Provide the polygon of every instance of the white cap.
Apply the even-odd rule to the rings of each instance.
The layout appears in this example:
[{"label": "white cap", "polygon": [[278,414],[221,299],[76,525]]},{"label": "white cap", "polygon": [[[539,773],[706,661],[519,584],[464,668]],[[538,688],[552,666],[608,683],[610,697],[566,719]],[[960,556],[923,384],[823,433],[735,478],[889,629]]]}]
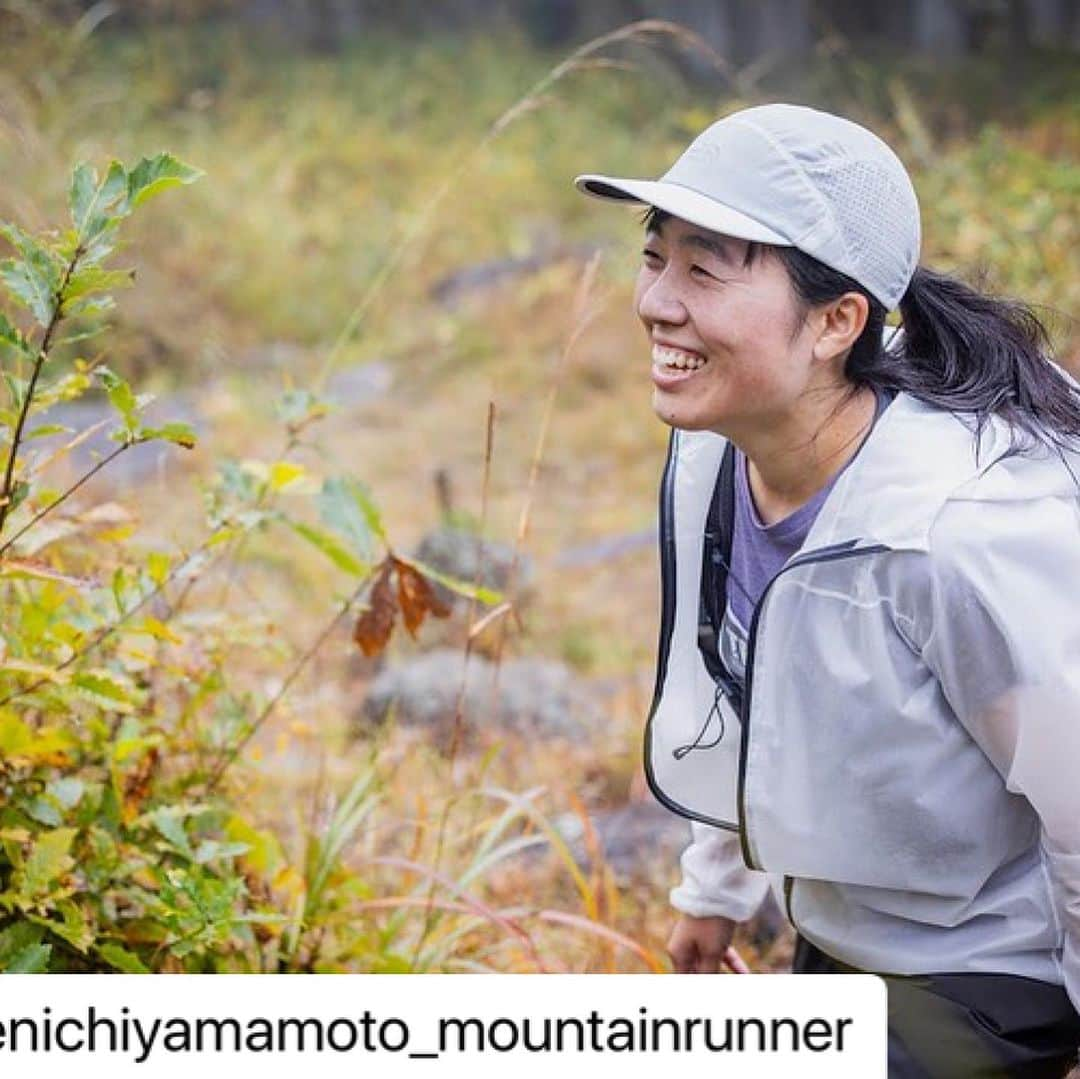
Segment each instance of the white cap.
[{"label": "white cap", "polygon": [[701,227],[743,239],[797,248],[860,283],[890,311],[898,305],[918,264],[921,238],[919,206],[911,180],[896,154],[876,135],[852,121],[803,106],[773,104],[744,109],[712,124],[698,136],[660,180],[628,179],[589,174],[576,177],[575,184],[581,191],[600,198],[649,204]]}]

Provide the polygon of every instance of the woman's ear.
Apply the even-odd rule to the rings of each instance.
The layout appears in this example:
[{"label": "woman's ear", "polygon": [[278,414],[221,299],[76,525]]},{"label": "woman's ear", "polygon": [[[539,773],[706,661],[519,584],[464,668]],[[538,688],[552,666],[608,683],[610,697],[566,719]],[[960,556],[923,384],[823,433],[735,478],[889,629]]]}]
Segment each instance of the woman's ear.
[{"label": "woman's ear", "polygon": [[827,363],[847,353],[863,331],[869,315],[869,303],[865,296],[856,292],[849,292],[819,309],[817,323],[818,334],[813,347],[814,361]]}]

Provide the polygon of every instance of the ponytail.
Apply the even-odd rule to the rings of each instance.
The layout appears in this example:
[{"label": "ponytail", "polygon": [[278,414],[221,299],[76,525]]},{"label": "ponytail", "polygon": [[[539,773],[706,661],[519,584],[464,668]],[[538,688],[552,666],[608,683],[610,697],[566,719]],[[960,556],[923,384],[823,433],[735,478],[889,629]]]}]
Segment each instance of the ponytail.
[{"label": "ponytail", "polygon": [[786,266],[797,295],[807,306],[827,302],[853,290],[867,297],[870,311],[867,323],[846,360],[844,373],[850,383],[906,392],[930,405],[972,417],[976,439],[993,414],[1002,417],[1012,429],[1012,450],[1019,452],[1046,443],[1074,449],[1080,447],[1080,388],[1050,358],[1050,341],[1045,327],[1029,306],[1018,301],[990,296],[945,273],[918,266],[899,305],[903,332],[887,347],[881,345],[886,313],[883,305],[856,282],[792,247],[775,247],[774,251]]},{"label": "ponytail", "polygon": [[914,395],[941,408],[973,414],[979,432],[993,414],[1001,417],[1012,427],[1014,448],[1048,440],[1059,443],[1080,440],[1080,392],[1049,359],[1051,348],[1046,328],[1029,306],[1015,300],[990,296],[949,275],[918,266],[900,305],[904,334],[898,353],[907,389]]}]

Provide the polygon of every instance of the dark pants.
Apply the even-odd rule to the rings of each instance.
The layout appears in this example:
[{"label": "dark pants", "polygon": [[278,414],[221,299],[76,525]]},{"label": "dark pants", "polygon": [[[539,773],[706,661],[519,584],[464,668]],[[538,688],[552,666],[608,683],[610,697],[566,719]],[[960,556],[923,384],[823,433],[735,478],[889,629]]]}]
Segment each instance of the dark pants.
[{"label": "dark pants", "polygon": [[[1027,1079],[1061,1079],[1077,1061],[1077,1047],[1080,1043],[1080,1018],[1062,987],[1021,976],[990,974],[937,974],[921,976],[884,975],[888,992],[888,1079],[995,1079],[1000,1076]],[[856,973],[861,972],[831,958],[799,934],[792,968],[795,973]]]}]

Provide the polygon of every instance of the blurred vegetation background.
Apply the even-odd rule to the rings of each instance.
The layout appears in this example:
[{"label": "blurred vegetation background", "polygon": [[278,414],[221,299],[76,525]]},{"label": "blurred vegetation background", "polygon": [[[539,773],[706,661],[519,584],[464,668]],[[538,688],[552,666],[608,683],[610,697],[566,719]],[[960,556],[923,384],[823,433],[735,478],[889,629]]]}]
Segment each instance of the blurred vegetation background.
[{"label": "blurred vegetation background", "polygon": [[[282,969],[414,969],[441,916],[441,944],[420,969],[536,969],[536,948],[555,969],[655,969],[668,926],[681,824],[650,813],[639,758],[658,627],[655,498],[667,430],[652,416],[647,353],[628,304],[640,237],[638,216],[583,199],[570,186],[579,171],[658,175],[706,123],[745,104],[790,99],[844,113],[881,133],[912,170],[923,211],[924,261],[1037,303],[1050,326],[1059,359],[1080,367],[1080,8],[1070,0],[5,0],[0,4],[0,219],[39,233],[65,217],[69,175],[77,160],[103,168],[168,150],[206,175],[185,192],[148,206],[126,231],[136,287],[119,296],[105,336],[58,345],[53,366],[103,362],[192,425],[200,442],[192,453],[174,447],[101,471],[78,492],[84,506],[124,503],[131,522],[101,538],[95,557],[111,570],[150,551],[188,552],[200,543],[205,507],[222,483],[272,476],[274,497],[297,504],[343,474],[367,485],[396,551],[432,552],[445,531],[476,535],[509,567],[496,587],[515,604],[472,635],[468,614],[397,636],[377,659],[361,656],[347,624],[332,625],[347,561],[294,531],[251,531],[230,570],[200,582],[205,614],[224,616],[212,659],[252,696],[236,697],[243,748],[234,779],[253,827],[273,829],[283,849],[244,872],[273,872],[293,918],[298,896],[340,884],[330,923],[312,910]],[[451,688],[449,752],[441,730],[392,702],[373,723],[372,692],[377,679],[442,649],[477,652],[496,684],[472,697],[453,666],[433,676]],[[557,664],[555,681],[528,682],[523,697],[551,694],[551,711],[569,711],[569,684],[592,702],[586,725],[542,732],[502,720],[496,671],[514,659]],[[347,788],[373,752],[383,787],[379,809],[354,817],[347,838],[311,854],[312,836],[342,818],[332,793]],[[472,907],[469,921],[451,906],[468,890],[470,902],[547,912],[540,937],[522,936]],[[181,626],[153,662],[184,681],[209,621]],[[762,968],[783,966],[789,941],[776,927],[741,942]],[[84,427],[109,406],[90,392],[53,420]],[[326,395],[296,438],[297,393]],[[498,809],[454,815],[469,796],[496,801]],[[530,835],[556,857],[522,862]],[[325,947],[363,926],[363,947]]]}]

